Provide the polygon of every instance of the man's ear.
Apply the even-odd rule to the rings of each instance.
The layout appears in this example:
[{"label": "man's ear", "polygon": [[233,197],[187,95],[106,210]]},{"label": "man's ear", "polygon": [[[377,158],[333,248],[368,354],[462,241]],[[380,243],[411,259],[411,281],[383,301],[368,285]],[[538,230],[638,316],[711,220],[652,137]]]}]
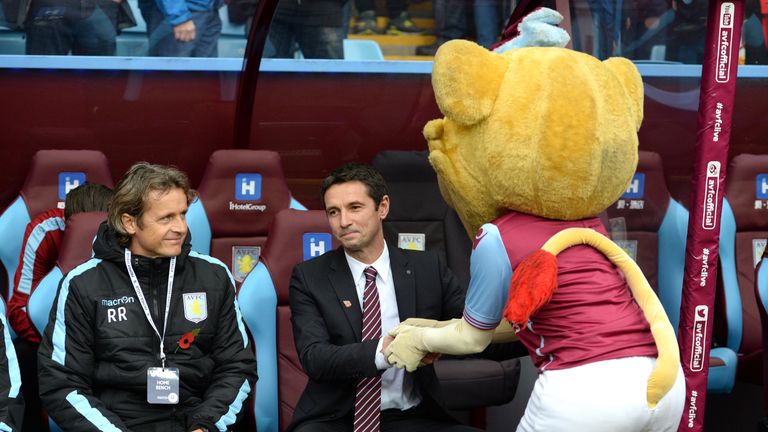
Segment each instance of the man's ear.
[{"label": "man's ear", "polygon": [[379,216],[381,220],[385,219],[388,214],[389,210],[390,200],[388,195],[384,195],[382,198],[381,202],[379,204],[378,210]]},{"label": "man's ear", "polygon": [[493,53],[475,43],[463,40],[452,40],[442,45],[437,52],[435,57],[432,75],[432,82],[437,104],[444,115],[454,121],[467,126],[475,124],[486,118],[490,113],[495,103],[501,83],[504,77],[509,64],[503,56]]},{"label": "man's ear", "polygon": [[137,230],[137,222],[135,217],[127,214],[126,212],[121,215],[121,220],[124,230],[130,235],[134,235]]}]

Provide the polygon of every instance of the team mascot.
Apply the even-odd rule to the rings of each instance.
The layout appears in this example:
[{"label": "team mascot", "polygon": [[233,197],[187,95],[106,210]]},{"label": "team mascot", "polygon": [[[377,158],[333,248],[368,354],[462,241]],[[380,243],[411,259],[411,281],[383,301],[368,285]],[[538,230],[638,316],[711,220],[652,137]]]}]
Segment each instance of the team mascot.
[{"label": "team mascot", "polygon": [[556,11],[539,8],[521,21],[518,36],[502,46],[503,53],[488,51],[471,42],[458,40],[445,43],[436,54],[432,78],[437,103],[445,118],[431,121],[423,128],[430,150],[429,160],[437,173],[442,195],[457,212],[474,241],[471,259],[471,277],[463,318],[449,321],[409,319],[389,332],[395,339],[384,352],[390,363],[411,371],[434,358],[430,353],[465,354],[481,352],[490,343],[518,338],[526,347],[540,373],[517,431],[676,431],[683,410],[685,386],[674,331],[656,295],[633,260],[611,240],[597,215],[618,199],[627,188],[637,165],[638,136],[643,107],[643,82],[633,63],[620,57],[601,61],[591,56],[564,48],[570,37],[556,25],[562,18]]}]

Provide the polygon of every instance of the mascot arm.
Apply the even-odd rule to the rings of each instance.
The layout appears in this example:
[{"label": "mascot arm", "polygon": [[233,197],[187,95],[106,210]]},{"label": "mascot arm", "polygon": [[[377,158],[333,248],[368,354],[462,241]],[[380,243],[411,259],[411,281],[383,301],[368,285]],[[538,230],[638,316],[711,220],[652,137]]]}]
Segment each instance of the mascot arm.
[{"label": "mascot arm", "polygon": [[[621,248],[609,239],[593,230],[581,228],[570,228],[560,232],[548,240],[542,248],[544,252],[554,256],[572,246],[586,244],[600,251],[623,272],[634,298],[642,310],[646,319],[649,323],[651,332],[657,345],[658,355],[655,367],[648,379],[647,396],[648,407],[653,408],[675,383],[680,363],[678,346],[674,331],[661,303],[637,265]],[[532,291],[532,289],[516,286],[514,279],[510,291],[519,290]],[[505,316],[510,319],[510,305],[508,305]],[[520,273],[519,268],[515,273],[516,279]]]},{"label": "mascot arm", "polygon": [[483,351],[492,341],[495,329],[487,330],[481,330],[471,325],[464,319],[456,319],[447,322],[441,327],[419,327],[407,325],[401,325],[390,330],[389,334],[396,337],[389,345],[384,354],[389,363],[412,372],[419,366],[423,357],[429,353],[436,352],[455,355],[472,354]]},{"label": "mascot arm", "polygon": [[492,224],[484,224],[476,236],[470,261],[471,280],[468,290],[463,318],[446,321],[440,321],[417,318],[410,318],[394,329],[390,330],[390,334],[396,337],[385,352],[385,356],[390,363],[411,371],[416,368],[423,357],[429,353],[442,353],[456,355],[471,354],[483,351],[491,342],[505,342],[514,340],[514,332],[508,323],[500,323],[502,319],[503,307],[507,300],[507,289],[512,276],[511,266],[497,227]]}]

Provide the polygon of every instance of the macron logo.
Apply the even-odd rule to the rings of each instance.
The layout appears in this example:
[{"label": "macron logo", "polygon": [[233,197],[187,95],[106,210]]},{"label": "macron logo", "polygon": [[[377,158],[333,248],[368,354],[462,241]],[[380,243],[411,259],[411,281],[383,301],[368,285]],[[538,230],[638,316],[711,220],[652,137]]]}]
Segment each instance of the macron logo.
[{"label": "macron logo", "polygon": [[332,237],[330,233],[304,233],[302,238],[303,246],[303,257],[305,261],[323,254],[330,249],[331,245]]},{"label": "macron logo", "polygon": [[262,179],[261,174],[255,173],[242,173],[236,175],[235,182],[235,199],[242,201],[253,201],[261,199]]},{"label": "macron logo", "polygon": [[86,174],[82,172],[60,172],[58,180],[58,197],[60,200],[64,200],[68,192],[86,182]]}]

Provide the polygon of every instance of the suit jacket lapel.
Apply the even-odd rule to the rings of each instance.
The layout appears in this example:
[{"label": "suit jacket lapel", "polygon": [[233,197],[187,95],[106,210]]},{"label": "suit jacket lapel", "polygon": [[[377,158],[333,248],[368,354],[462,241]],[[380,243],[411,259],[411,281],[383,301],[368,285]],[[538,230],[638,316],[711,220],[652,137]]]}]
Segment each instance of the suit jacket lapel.
[{"label": "suit jacket lapel", "polygon": [[401,321],[416,315],[416,302],[415,281],[410,262],[404,253],[399,249],[388,244],[390,259],[390,264],[397,302],[399,316]]},{"label": "suit jacket lapel", "polygon": [[356,342],[360,342],[362,337],[362,307],[359,303],[354,281],[351,274],[351,271],[345,257],[343,249],[340,247],[334,251],[334,258],[331,262],[330,269],[329,278],[339,301],[337,305],[342,309],[353,332]]}]

